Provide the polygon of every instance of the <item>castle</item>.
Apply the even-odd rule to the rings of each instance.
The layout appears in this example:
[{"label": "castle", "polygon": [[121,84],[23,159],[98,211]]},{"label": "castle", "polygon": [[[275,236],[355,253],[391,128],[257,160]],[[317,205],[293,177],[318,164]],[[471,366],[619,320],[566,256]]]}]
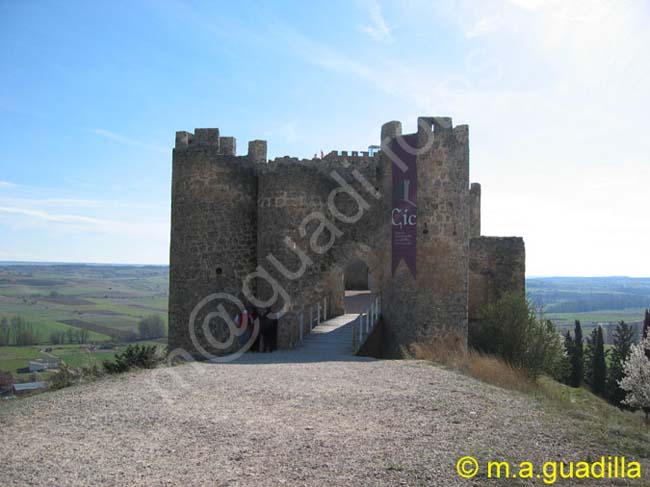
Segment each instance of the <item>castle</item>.
[{"label": "castle", "polygon": [[169,345],[195,356],[229,353],[238,346],[230,319],[242,305],[272,308],[280,314],[278,337],[280,348],[293,348],[299,341],[302,311],[311,304],[326,301],[330,317],[343,313],[345,286],[354,281],[367,282],[371,293],[381,295],[384,356],[398,356],[403,345],[451,333],[466,341],[469,322],[477,317],[478,308],[510,290],[525,291],[525,252],[522,238],[481,237],[481,186],[469,181],[469,150],[468,125],[453,126],[448,117],[419,117],[416,133],[403,135],[400,121],[382,125],[380,150],[369,152],[334,152],[308,160],[284,157],[268,161],[266,140],[249,141],[247,155],[238,157],[235,138],[221,136],[217,128],[196,129],[194,133],[177,132],[173,156],[169,323]]}]

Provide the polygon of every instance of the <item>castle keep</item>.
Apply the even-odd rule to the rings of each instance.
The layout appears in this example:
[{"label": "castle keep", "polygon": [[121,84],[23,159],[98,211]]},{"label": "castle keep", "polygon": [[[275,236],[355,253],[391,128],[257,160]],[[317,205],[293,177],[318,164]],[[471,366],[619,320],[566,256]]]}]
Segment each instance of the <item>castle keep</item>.
[{"label": "castle keep", "polygon": [[512,289],[524,293],[525,255],[523,239],[516,237],[501,238],[481,236],[481,186],[469,181],[469,142],[467,125],[453,126],[450,117],[419,117],[417,133],[402,135],[401,122],[387,122],[381,129],[381,146],[371,153],[333,151],[323,157],[308,160],[285,157],[267,161],[267,141],[249,141],[247,155],[238,156],[235,138],[222,136],[216,128],[177,133],[173,154],[169,348],[181,348],[195,356],[231,353],[238,345],[227,322],[237,313],[237,300],[247,306],[271,307],[281,314],[278,335],[280,349],[295,347],[301,335],[299,317],[306,306],[327,299],[328,315],[344,314],[344,288],[366,284],[373,294],[381,295],[384,354],[398,356],[401,346],[449,333],[466,340],[469,320],[475,319],[478,308]]}]

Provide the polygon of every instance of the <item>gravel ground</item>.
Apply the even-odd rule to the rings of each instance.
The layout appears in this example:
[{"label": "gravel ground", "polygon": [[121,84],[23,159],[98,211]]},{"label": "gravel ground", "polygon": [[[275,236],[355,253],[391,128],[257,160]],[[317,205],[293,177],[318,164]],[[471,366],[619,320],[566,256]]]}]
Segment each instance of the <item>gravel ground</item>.
[{"label": "gravel ground", "polygon": [[496,388],[444,369],[419,362],[354,359],[296,363],[296,353],[277,353],[246,357],[245,362],[225,364],[188,364],[170,369],[137,372],[18,401],[0,407],[0,484],[7,486],[153,486],[404,485],[522,485],[518,480],[495,484],[480,475],[471,481],[458,478],[454,464],[460,456],[472,455],[481,460],[505,458],[510,461],[583,460],[607,454],[572,431],[569,419],[553,416],[529,396]]}]

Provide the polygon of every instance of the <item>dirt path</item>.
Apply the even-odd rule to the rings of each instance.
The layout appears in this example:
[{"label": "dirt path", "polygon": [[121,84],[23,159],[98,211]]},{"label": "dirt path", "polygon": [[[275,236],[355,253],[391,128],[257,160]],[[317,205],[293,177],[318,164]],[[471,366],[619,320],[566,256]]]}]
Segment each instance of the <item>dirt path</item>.
[{"label": "dirt path", "polygon": [[[512,461],[575,460],[605,454],[573,430],[569,419],[549,416],[531,397],[495,388],[446,370],[422,363],[355,359],[295,363],[296,356],[286,353],[247,355],[245,363],[215,364],[189,364],[174,368],[140,372],[45,394],[0,407],[0,478],[5,486],[47,485],[222,486],[337,485],[472,485],[456,475],[455,462],[460,456],[473,455],[485,460],[504,458]],[[488,482],[478,477],[473,485]]]}]

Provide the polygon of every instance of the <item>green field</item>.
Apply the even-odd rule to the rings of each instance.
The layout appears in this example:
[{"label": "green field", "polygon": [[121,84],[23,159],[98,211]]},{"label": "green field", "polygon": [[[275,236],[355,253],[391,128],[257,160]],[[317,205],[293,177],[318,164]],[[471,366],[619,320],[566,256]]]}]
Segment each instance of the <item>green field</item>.
[{"label": "green field", "polygon": [[[0,265],[0,318],[21,317],[31,326],[37,337],[37,343],[32,346],[0,346],[0,370],[10,371],[20,380],[27,380],[30,374],[17,372],[27,367],[30,359],[49,357],[43,349],[52,348],[51,353],[73,367],[96,364],[113,359],[116,352],[124,348],[127,342],[137,338],[138,322],[147,315],[158,314],[167,322],[168,268],[163,266],[125,266],[65,264],[57,265],[28,264]],[[88,343],[53,345],[50,339],[52,332],[88,329]],[[117,348],[105,351],[92,346],[110,343]],[[40,379],[46,378],[49,373],[39,373]],[[165,339],[155,343],[165,347]]]},{"label": "green field", "polygon": [[47,354],[40,352],[40,347],[16,347],[8,346],[6,347],[0,347],[0,370],[11,372],[15,374],[19,372],[17,370],[27,367],[29,360],[41,358],[48,358]]},{"label": "green field", "polygon": [[[168,282],[168,266],[139,266],[60,264],[20,264],[0,265],[0,317],[20,316],[33,326],[38,338],[37,346],[31,347],[0,347],[0,370],[15,370],[26,366],[28,359],[44,356],[40,350],[47,346],[55,347],[55,353],[71,365],[92,364],[113,356],[112,352],[89,352],[88,347],[77,344],[50,345],[50,336],[52,332],[83,328],[89,330],[89,343],[99,344],[108,342],[119,345],[135,338],[138,323],[142,318],[157,313],[167,322]],[[642,321],[645,306],[650,308],[650,279],[618,277],[602,278],[531,278],[526,281],[529,300],[556,323],[562,332],[573,328],[573,320],[580,319],[586,336],[595,325],[602,324],[608,329],[621,319],[637,326]]]},{"label": "green field", "polygon": [[[43,346],[8,346],[0,347],[0,370],[11,372],[18,381],[26,381],[32,374],[25,370],[28,366],[29,360],[41,358],[51,358],[55,356],[72,367],[79,367],[97,365],[101,365],[104,360],[113,360],[116,354],[124,350],[128,344],[120,344],[109,350],[90,350],[88,345],[67,344],[63,345],[48,346],[49,353],[45,353]],[[155,345],[162,348],[166,346],[165,339],[153,341],[138,341],[133,344]],[[50,375],[49,371],[36,374],[37,379],[45,379]]]},{"label": "green field", "polygon": [[93,265],[21,265],[0,265],[0,317],[21,316],[32,325],[38,335],[38,344],[48,344],[51,333],[76,327],[87,328],[90,332],[89,341],[94,342],[123,341],[127,334],[137,332],[137,324],[144,317],[151,314],[159,314],[166,322],[167,308],[168,268],[161,266],[115,266]]},{"label": "green field", "polygon": [[596,325],[602,325],[606,332],[605,341],[611,343],[611,333],[618,322],[623,321],[634,326],[638,333],[641,328],[645,310],[650,308],[650,278],[606,277],[585,278],[581,277],[552,277],[550,278],[531,278],[526,281],[528,297],[535,307],[543,312],[544,317],[551,319],[563,333],[574,328],[575,319],[581,322],[585,337]]},{"label": "green field", "polygon": [[643,320],[644,314],[644,308],[636,308],[638,309],[614,310],[593,311],[578,313],[552,313],[545,315],[549,318],[554,320],[569,321],[574,322],[572,321],[578,320],[588,322],[616,322],[621,321],[630,322],[639,322]]}]

